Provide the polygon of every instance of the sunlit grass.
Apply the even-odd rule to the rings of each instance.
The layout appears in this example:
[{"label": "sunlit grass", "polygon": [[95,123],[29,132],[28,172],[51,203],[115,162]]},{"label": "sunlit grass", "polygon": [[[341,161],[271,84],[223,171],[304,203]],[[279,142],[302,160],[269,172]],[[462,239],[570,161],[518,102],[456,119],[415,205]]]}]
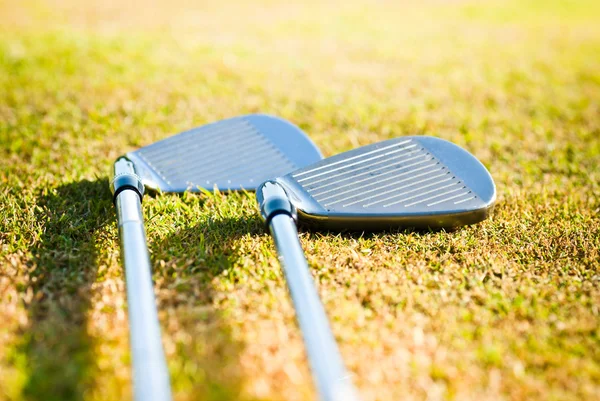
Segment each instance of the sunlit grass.
[{"label": "sunlit grass", "polygon": [[[419,233],[410,231],[373,234],[301,233],[301,240],[344,357],[364,400],[433,399],[594,399],[600,388],[599,276],[600,226],[600,4],[595,1],[542,1],[310,2],[297,5],[271,1],[226,3],[174,1],[96,2],[53,1],[0,2],[0,370],[0,400],[120,400],[131,396],[125,293],[116,223],[108,185],[111,163],[118,155],[191,127],[244,113],[261,112],[279,115],[301,126],[327,155],[387,138],[410,134],[436,135],[464,146],[484,162],[496,180],[499,198],[493,218],[484,223],[452,232]],[[314,396],[301,340],[273,245],[258,216],[252,194],[164,195],[146,196],[144,207],[165,346],[176,400],[305,400]]]}]

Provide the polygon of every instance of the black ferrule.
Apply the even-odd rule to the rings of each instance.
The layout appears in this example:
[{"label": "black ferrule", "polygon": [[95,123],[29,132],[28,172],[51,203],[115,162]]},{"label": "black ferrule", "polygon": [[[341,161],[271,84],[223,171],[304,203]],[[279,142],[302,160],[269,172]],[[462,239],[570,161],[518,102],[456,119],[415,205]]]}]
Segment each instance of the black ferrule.
[{"label": "black ferrule", "polygon": [[[286,214],[295,221],[295,217],[294,213],[283,205],[283,200],[278,199],[271,202],[275,204],[271,211],[266,215],[265,220],[265,226],[268,228],[272,219],[276,216],[282,214]],[[289,200],[288,203],[289,205]]]},{"label": "black ferrule", "polygon": [[265,221],[266,226],[268,227],[273,217],[280,214],[286,214],[296,221],[296,212],[295,208],[290,201],[285,191],[279,183],[272,181],[267,181],[259,187],[256,194],[260,207],[261,215]]},{"label": "black ferrule", "polygon": [[123,183],[123,184],[116,188],[113,197],[113,203],[117,204],[116,203],[116,200],[119,194],[125,190],[131,190],[135,191],[138,195],[140,199],[140,203],[142,203],[143,198],[143,194],[140,192],[138,188],[133,185]]},{"label": "black ferrule", "polygon": [[110,184],[111,190],[113,193],[113,203],[116,203],[117,196],[124,190],[132,190],[136,192],[140,198],[140,202],[142,202],[144,191],[144,186],[140,177],[136,173],[134,164],[125,157],[121,157],[114,163],[114,178]]}]

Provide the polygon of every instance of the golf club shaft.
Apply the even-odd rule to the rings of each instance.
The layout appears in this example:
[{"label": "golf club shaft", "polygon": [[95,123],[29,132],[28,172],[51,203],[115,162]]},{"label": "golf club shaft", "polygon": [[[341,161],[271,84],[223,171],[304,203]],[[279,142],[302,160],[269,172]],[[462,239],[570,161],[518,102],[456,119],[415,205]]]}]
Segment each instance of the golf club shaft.
[{"label": "golf club shaft", "polygon": [[327,317],[315,287],[298,237],[297,228],[293,219],[288,214],[277,214],[270,220],[269,225],[278,252],[281,265],[284,271],[287,283],[296,312],[298,322],[301,329],[311,368],[316,381],[321,401],[347,401],[358,400],[357,393],[345,368],[335,340],[331,331]]},{"label": "golf club shaft", "polygon": [[125,267],[128,309],[130,329],[130,340],[132,352],[134,399],[138,401],[171,401],[171,394],[169,376],[162,344],[151,273],[151,265],[147,246],[140,200],[140,196],[133,190],[125,189],[117,195],[116,204],[121,242],[122,258]]}]

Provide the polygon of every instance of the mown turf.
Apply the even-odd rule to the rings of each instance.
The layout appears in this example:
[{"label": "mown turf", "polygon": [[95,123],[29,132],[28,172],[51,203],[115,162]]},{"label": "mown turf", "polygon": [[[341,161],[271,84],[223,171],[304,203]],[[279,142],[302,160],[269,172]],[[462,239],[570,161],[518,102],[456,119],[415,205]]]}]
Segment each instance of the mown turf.
[{"label": "mown turf", "polygon": [[[397,232],[372,234],[302,233],[301,239],[341,350],[364,400],[435,399],[480,400],[595,399],[600,391],[600,51],[600,7],[597,1],[460,1],[388,2],[384,1],[304,2],[301,6],[272,1],[230,2],[143,1],[82,3],[71,0],[0,2],[0,400],[126,400],[131,394],[125,293],[115,217],[108,186],[111,163],[118,155],[191,127],[243,113],[262,112],[279,115],[300,125],[327,155],[379,140],[409,134],[433,134],[465,146],[486,164],[497,182],[499,198],[492,220],[452,232]],[[305,400],[314,396],[301,340],[271,239],[263,230],[252,194],[185,195],[151,195],[143,203],[163,333],[176,400]]]}]

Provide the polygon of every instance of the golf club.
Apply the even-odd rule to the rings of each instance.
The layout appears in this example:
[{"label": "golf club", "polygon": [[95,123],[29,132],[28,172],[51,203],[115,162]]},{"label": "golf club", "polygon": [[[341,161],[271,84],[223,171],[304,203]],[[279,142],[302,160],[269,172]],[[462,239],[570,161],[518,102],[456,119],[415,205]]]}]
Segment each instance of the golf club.
[{"label": "golf club", "polygon": [[403,227],[426,228],[452,228],[481,221],[488,217],[495,201],[496,191],[492,177],[482,164],[467,151],[448,141],[426,136],[413,136],[393,139],[366,146],[334,156],[262,184],[256,193],[262,216],[271,231],[296,311],[311,366],[322,401],[344,401],[356,399],[356,394],[349,380],[323,308],[314,285],[299,241],[296,222],[320,229],[365,231]]},{"label": "golf club", "polygon": [[200,187],[209,190],[254,190],[262,182],[305,166],[322,159],[321,153],[304,132],[287,121],[272,116],[254,114],[224,120],[187,131],[131,152],[119,158],[114,164],[114,178],[111,183],[118,220],[122,257],[125,269],[132,355],[134,400],[139,401],[171,401],[170,381],[164,351],[162,345],[153,287],[150,259],[145,234],[141,205],[145,187],[162,192],[199,191]]}]

